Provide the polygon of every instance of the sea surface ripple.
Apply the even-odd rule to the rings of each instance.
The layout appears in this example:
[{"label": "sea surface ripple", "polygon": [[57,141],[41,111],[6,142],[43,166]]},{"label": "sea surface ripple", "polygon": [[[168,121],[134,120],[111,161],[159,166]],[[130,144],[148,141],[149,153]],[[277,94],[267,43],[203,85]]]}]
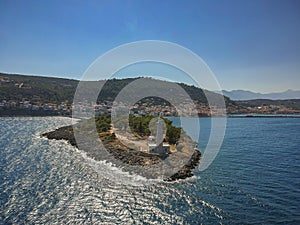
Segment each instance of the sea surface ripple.
[{"label": "sea surface ripple", "polygon": [[[40,134],[71,123],[71,118],[55,117],[48,117],[24,118],[18,118],[1,118],[0,139],[0,224],[300,224],[299,206],[300,198],[299,194],[300,180],[299,172],[300,118],[233,118],[228,120],[228,128],[222,148],[218,156],[211,166],[204,172],[195,171],[195,176],[189,179],[172,183],[163,182],[148,186],[133,186],[116,184],[104,177],[101,171],[109,169],[117,174],[122,172],[104,162],[101,169],[101,162],[97,171],[84,154],[64,141],[49,140],[45,138],[40,138]],[[201,132],[199,140],[201,148],[205,149],[209,133],[210,119],[200,119]]]}]

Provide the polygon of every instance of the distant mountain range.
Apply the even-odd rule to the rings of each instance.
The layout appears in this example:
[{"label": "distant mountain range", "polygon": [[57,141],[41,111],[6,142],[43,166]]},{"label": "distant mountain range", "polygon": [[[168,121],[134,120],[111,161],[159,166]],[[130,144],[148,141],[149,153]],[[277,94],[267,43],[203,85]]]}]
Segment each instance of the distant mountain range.
[{"label": "distant mountain range", "polygon": [[300,91],[292,90],[288,90],[284,92],[270,93],[265,94],[252,92],[253,91],[237,90],[229,91],[223,90],[223,95],[227,96],[228,97],[232,100],[244,100],[263,99],[277,100],[294,99],[300,99]]}]

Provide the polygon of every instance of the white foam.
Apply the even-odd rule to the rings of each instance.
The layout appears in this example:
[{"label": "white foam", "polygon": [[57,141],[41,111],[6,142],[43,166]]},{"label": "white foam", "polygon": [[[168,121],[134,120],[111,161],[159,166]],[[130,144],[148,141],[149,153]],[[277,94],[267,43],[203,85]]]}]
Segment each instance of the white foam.
[{"label": "white foam", "polygon": [[105,161],[99,161],[95,160],[87,155],[85,152],[77,149],[89,165],[100,175],[115,182],[116,183],[135,186],[139,186],[148,185],[163,181],[163,179],[148,179],[145,177],[135,174],[131,174],[127,171],[123,171],[122,168],[115,166],[113,163]]}]

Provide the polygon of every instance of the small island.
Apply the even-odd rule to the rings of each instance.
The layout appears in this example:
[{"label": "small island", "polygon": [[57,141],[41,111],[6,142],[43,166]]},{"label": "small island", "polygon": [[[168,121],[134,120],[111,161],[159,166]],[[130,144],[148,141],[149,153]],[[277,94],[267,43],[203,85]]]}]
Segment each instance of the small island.
[{"label": "small island", "polygon": [[[111,124],[111,119],[110,115],[101,114],[91,119],[80,122],[78,123],[85,126],[91,126],[93,122],[96,126],[99,138],[106,149],[114,158],[128,165],[145,167],[160,163],[176,151],[185,151],[188,145],[190,149],[193,145],[193,152],[188,162],[178,171],[164,180],[169,182],[194,176],[193,175],[193,170],[198,164],[202,153],[195,147],[196,144],[181,128],[173,126],[171,121],[165,118],[150,116],[151,115],[139,116],[129,115],[129,123],[130,129],[137,139],[138,140],[147,140],[148,145],[137,145],[134,140],[128,140],[121,135],[124,122],[121,118],[113,127]],[[77,129],[77,125],[62,127],[50,132],[41,135],[49,139],[66,140],[72,145],[79,148],[76,142],[74,134],[74,129]],[[179,143],[179,139],[181,135],[183,135],[184,143]],[[89,154],[89,149],[85,149]],[[162,126],[163,123],[165,127]]]}]

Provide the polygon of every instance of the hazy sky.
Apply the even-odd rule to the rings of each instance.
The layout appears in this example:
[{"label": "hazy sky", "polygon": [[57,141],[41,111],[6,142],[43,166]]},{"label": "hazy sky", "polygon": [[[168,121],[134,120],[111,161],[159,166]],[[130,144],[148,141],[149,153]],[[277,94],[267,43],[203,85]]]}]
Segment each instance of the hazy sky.
[{"label": "hazy sky", "polygon": [[223,89],[243,89],[262,92],[282,91],[289,89],[300,89],[300,1],[266,1],[262,0],[252,1],[220,1],[175,1],[82,1],[24,1],[0,0],[0,72],[46,75],[79,79],[90,64],[100,55],[118,45],[133,41],[154,39],[174,42],[188,48],[200,56],[210,67],[218,79]]}]

